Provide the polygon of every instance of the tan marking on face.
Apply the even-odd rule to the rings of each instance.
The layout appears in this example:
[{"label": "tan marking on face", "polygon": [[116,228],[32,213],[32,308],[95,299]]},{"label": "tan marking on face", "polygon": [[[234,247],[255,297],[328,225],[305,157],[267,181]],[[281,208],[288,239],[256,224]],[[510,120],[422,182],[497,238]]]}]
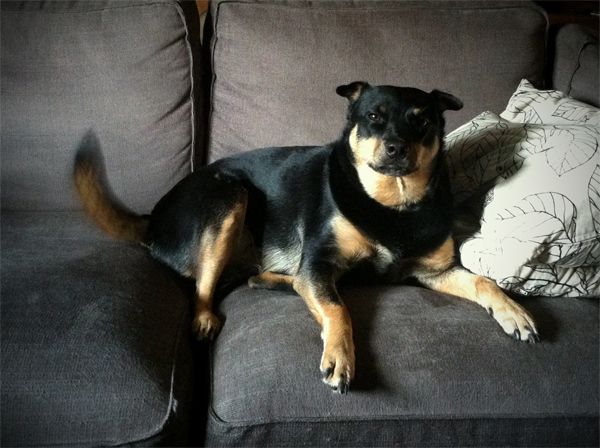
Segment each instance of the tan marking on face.
[{"label": "tan marking on face", "polygon": [[373,243],[359,230],[341,215],[336,215],[332,220],[331,224],[333,233],[335,238],[339,253],[344,261],[355,261],[372,256],[376,252]]},{"label": "tan marking on face", "polygon": [[412,148],[409,157],[416,157],[414,162],[416,170],[408,175],[399,177],[386,175],[379,173],[370,167],[368,163],[374,163],[381,157],[384,150],[383,142],[379,139],[372,137],[362,140],[358,135],[357,125],[350,132],[349,143],[354,155],[356,168],[360,182],[369,196],[384,206],[395,208],[400,208],[412,203],[420,201],[425,194],[431,175],[431,164],[440,149],[440,140],[436,137],[433,146],[428,148],[423,145],[417,145]]},{"label": "tan marking on face", "polygon": [[412,202],[418,202],[424,196],[431,176],[432,168],[432,163],[440,149],[440,143],[437,135],[431,147],[427,147],[421,144],[415,145],[412,150],[416,155],[415,165],[417,169],[412,173],[403,177],[406,186],[405,195]]},{"label": "tan marking on face", "polygon": [[358,124],[350,131],[349,143],[354,155],[357,165],[364,165],[376,159],[381,151],[383,151],[383,141],[375,137],[361,138],[358,135]]},{"label": "tan marking on face", "polygon": [[374,137],[363,139],[358,137],[358,126],[355,126],[350,133],[349,143],[354,155],[355,164],[360,182],[368,195],[380,203],[390,207],[394,207],[401,203],[401,192],[399,183],[399,178],[392,176],[386,176],[372,169],[369,165],[379,159],[384,149],[383,141]]}]

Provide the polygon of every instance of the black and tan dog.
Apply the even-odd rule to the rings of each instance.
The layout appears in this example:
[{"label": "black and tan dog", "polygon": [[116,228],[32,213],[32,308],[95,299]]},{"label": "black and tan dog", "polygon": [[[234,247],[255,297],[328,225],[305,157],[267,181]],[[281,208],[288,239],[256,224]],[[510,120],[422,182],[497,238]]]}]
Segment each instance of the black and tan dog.
[{"label": "black and tan dog", "polygon": [[75,181],[87,211],[103,229],[114,236],[143,243],[153,256],[184,276],[195,279],[196,293],[194,328],[200,338],[212,338],[221,326],[211,304],[217,283],[227,267],[244,260],[260,265],[260,272],[247,281],[254,288],[291,288],[302,297],[322,329],[323,351],[320,367],[325,382],[341,394],[347,391],[355,370],[354,346],[350,316],[336,289],[336,280],[355,265],[368,263],[381,276],[413,276],[429,288],[471,300],[485,308],[508,334],[518,340],[536,342],[538,337],[534,322],[526,311],[503,293],[492,281],[472,274],[457,265],[452,234],[452,201],[443,150],[444,110],[460,110],[462,102],[450,94],[434,90],[430,94],[417,89],[386,86],[371,86],[364,82],[355,82],[338,88],[336,93],[349,99],[347,124],[339,140],[322,147],[271,148],[247,152],[237,156],[220,160],[186,177],[160,200],[149,217],[142,217],[125,211],[115,204],[101,179],[100,168],[81,150],[75,164]]}]

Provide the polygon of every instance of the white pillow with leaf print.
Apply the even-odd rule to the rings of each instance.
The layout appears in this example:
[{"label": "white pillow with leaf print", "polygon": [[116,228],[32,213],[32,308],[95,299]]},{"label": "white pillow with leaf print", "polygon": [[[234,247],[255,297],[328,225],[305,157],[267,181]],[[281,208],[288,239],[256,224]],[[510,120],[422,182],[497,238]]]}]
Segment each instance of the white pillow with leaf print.
[{"label": "white pillow with leaf print", "polygon": [[557,91],[539,91],[523,80],[501,116],[486,112],[449,134],[445,140],[456,206],[468,204],[476,192],[487,191],[480,230],[463,242],[460,248],[461,261],[468,269],[496,280],[500,286],[519,293],[552,296],[600,296],[600,110],[574,100]]}]

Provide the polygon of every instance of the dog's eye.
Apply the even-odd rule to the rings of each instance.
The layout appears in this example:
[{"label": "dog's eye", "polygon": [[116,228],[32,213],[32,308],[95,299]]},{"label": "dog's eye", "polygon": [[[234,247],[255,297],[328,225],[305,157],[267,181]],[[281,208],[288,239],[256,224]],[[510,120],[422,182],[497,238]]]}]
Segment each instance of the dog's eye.
[{"label": "dog's eye", "polygon": [[421,121],[421,127],[426,128],[430,125],[430,121],[428,119],[424,118]]},{"label": "dog's eye", "polygon": [[375,113],[369,113],[368,116],[369,120],[373,121],[377,121],[379,119],[379,115]]}]

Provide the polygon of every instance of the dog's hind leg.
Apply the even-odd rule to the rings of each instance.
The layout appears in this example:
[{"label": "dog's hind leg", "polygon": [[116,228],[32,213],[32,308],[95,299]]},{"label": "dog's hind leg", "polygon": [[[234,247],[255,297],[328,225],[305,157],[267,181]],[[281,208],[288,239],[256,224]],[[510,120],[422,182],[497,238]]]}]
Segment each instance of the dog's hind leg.
[{"label": "dog's hind leg", "polygon": [[218,281],[225,267],[230,260],[233,252],[242,232],[247,205],[247,195],[245,191],[238,200],[233,204],[225,215],[218,223],[208,226],[202,233],[198,247],[196,262],[196,271],[194,275],[196,283],[195,313],[193,323],[193,329],[199,339],[212,339],[218,333],[221,324],[219,318],[213,313],[213,299]]}]

